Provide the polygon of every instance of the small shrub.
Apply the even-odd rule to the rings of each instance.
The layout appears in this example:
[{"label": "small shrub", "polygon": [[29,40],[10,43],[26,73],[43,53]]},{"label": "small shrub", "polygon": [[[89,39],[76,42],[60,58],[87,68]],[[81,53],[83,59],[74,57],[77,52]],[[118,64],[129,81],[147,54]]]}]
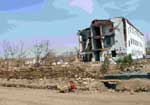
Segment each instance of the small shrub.
[{"label": "small shrub", "polygon": [[131,65],[133,61],[132,56],[130,53],[129,55],[122,57],[124,58],[119,58],[117,61],[118,64],[119,62],[119,67],[122,71],[123,70],[127,67]]},{"label": "small shrub", "polygon": [[100,71],[104,74],[105,73],[107,73],[107,70],[108,72],[110,62],[108,57],[105,57],[104,61],[102,65],[102,70]]},{"label": "small shrub", "polygon": [[131,53],[130,55],[129,53],[128,58],[129,63],[132,63],[133,61]]},{"label": "small shrub", "polygon": [[115,61],[118,63],[119,63],[123,62],[123,58],[120,57],[120,58]]},{"label": "small shrub", "polygon": [[130,53],[129,55],[122,57],[124,58],[119,58],[117,61],[117,63],[126,64],[131,64],[133,62],[132,55]]}]

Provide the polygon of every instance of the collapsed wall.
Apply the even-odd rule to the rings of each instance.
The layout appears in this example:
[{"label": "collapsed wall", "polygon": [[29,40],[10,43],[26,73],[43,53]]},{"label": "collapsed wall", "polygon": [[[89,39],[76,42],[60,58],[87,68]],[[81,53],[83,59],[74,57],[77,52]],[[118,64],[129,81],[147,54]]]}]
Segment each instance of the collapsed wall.
[{"label": "collapsed wall", "polygon": [[90,27],[79,31],[78,33],[79,39],[80,54],[83,61],[103,61],[105,56],[105,55],[109,55],[111,57],[118,58],[116,57],[124,56],[130,54],[132,55],[133,59],[143,58],[143,55],[145,55],[145,50],[144,35],[134,26],[126,19],[121,17],[122,18],[114,18],[106,20],[93,20]]}]

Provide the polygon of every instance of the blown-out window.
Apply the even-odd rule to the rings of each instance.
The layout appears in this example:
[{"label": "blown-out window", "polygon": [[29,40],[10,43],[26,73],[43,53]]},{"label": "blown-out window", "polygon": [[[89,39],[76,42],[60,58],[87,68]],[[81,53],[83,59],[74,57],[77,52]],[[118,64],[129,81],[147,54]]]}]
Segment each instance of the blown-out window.
[{"label": "blown-out window", "polygon": [[104,45],[106,47],[110,47],[114,44],[115,40],[114,39],[114,35],[109,35],[111,36],[105,36]]}]

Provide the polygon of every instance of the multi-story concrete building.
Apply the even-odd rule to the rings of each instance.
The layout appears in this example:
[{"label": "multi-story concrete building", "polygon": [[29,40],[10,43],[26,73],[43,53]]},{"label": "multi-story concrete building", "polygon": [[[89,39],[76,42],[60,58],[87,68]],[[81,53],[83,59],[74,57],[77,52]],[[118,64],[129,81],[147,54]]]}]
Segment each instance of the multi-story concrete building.
[{"label": "multi-story concrete building", "polygon": [[80,50],[80,54],[82,57],[83,61],[98,61],[103,60],[105,55],[108,55],[113,57],[116,58],[130,54],[132,55],[133,59],[143,58],[143,57],[145,54],[145,47],[144,34],[141,32],[133,25],[126,19],[122,17],[116,17],[118,18],[114,18],[106,20],[94,20],[91,22],[91,26],[88,28],[81,30],[78,32],[79,40],[80,46],[79,44]]}]

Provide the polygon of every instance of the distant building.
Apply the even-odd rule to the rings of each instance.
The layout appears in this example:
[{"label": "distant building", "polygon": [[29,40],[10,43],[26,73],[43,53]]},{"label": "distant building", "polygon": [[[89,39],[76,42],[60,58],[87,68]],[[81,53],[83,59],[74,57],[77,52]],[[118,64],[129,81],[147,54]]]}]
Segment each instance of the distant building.
[{"label": "distant building", "polygon": [[25,61],[25,65],[32,65],[36,64],[36,59],[34,58],[28,58],[24,59]]},{"label": "distant building", "polygon": [[122,17],[116,17],[118,18],[114,18],[107,20],[93,20],[90,27],[82,30],[78,31],[79,40],[80,54],[84,62],[85,61],[99,61],[103,60],[105,55],[108,55],[115,58],[129,54],[131,54],[133,58],[133,59],[137,59],[142,58],[145,54],[145,47],[144,34],[141,32],[133,25],[126,19]]}]

